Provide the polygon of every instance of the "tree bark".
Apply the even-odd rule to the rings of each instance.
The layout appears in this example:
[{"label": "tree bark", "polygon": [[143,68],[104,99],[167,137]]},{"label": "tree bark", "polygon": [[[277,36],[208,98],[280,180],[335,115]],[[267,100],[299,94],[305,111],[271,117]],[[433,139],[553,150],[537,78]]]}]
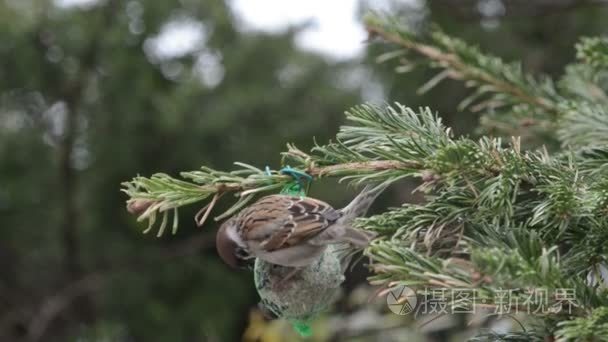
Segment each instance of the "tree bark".
[{"label": "tree bark", "polygon": [[[81,66],[77,75],[66,82],[60,92],[60,100],[64,101],[67,110],[63,128],[62,136],[59,141],[58,150],[59,183],[62,194],[61,210],[62,214],[61,233],[61,241],[63,248],[63,271],[65,275],[64,284],[72,284],[83,278],[86,274],[83,262],[79,234],[79,228],[81,224],[78,201],[79,185],[79,176],[74,164],[74,153],[75,145],[79,135],[79,121],[82,110],[81,106],[84,92],[95,73],[102,47],[102,42],[105,31],[111,24],[117,5],[116,1],[110,0],[104,7],[97,34],[86,49],[81,57]],[[93,323],[96,317],[94,301],[90,294],[86,292],[74,299],[71,306],[74,316],[86,323]],[[28,331],[30,339],[36,341],[45,337],[38,331]]]}]

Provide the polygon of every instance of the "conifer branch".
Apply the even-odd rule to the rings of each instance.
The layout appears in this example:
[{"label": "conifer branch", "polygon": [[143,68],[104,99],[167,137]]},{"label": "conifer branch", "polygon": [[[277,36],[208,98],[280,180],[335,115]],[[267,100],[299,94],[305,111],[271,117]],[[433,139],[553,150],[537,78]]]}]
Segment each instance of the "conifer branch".
[{"label": "conifer branch", "polygon": [[573,341],[592,341],[604,339],[608,336],[608,307],[601,307],[592,311],[590,315],[584,317],[580,317],[572,320],[565,320],[557,323],[559,329],[556,334],[556,341],[564,342]]},{"label": "conifer branch", "polygon": [[[372,38],[377,36],[400,47],[417,53],[434,66],[442,68],[446,71],[443,75],[458,80],[466,81],[468,86],[479,87],[473,96],[462,102],[469,106],[476,102],[483,105],[479,108],[496,108],[505,104],[518,104],[525,103],[548,113],[554,116],[558,113],[556,101],[559,97],[550,79],[546,78],[540,81],[528,76],[523,73],[520,64],[507,64],[496,57],[483,54],[477,48],[468,45],[462,41],[446,35],[437,29],[432,30],[427,36],[428,42],[395,19],[382,17],[375,15],[368,15],[365,19],[366,28]],[[487,93],[495,93],[491,101],[480,102],[475,100]]]},{"label": "conifer branch", "polygon": [[590,65],[598,69],[604,69],[608,68],[608,37],[583,37],[576,46],[577,54],[577,58]]},{"label": "conifer branch", "polygon": [[[315,178],[332,177],[358,184],[372,182],[393,182],[405,178],[417,178],[421,184],[416,190],[425,193],[426,203],[419,204],[407,203],[374,216],[356,219],[355,226],[376,232],[378,236],[364,252],[372,261],[370,283],[386,287],[383,293],[398,285],[416,287],[424,296],[436,289],[470,289],[492,309],[500,306],[495,300],[504,289],[512,289],[518,302],[511,309],[521,309],[530,289],[569,289],[576,297],[576,306],[569,312],[530,312],[546,326],[527,331],[502,334],[484,333],[472,340],[479,341],[495,338],[507,341],[537,340],[547,330],[559,341],[591,340],[608,334],[606,274],[608,270],[608,156],[608,73],[605,69],[605,39],[585,39],[577,46],[581,63],[570,66],[556,87],[550,79],[526,75],[519,64],[507,64],[435,29],[422,37],[394,20],[371,15],[365,19],[370,36],[378,36],[416,55],[442,71],[420,89],[426,91],[446,78],[461,80],[476,90],[460,106],[500,114],[487,116],[486,121],[519,132],[523,126],[557,139],[569,149],[550,155],[546,149],[525,150],[520,139],[454,137],[438,115],[427,108],[415,110],[398,104],[385,107],[362,105],[345,112],[348,124],[341,127],[334,140],[305,152],[290,144],[282,155],[282,166],[288,165]],[[177,229],[177,211],[181,206],[207,201],[194,219],[201,226],[224,194],[232,193],[237,197],[231,208],[214,218],[218,220],[234,214],[261,193],[275,192],[295,180],[277,170],[265,170],[237,162],[238,169],[228,172],[203,167],[199,170],[181,173],[179,179],[163,174],[136,178],[123,184],[129,211],[149,223],[148,232],[162,215],[158,236],[169,226],[169,213],[173,211],[173,232]],[[378,57],[383,61],[403,56],[403,49]],[[462,300],[452,298],[447,304],[452,308],[464,306]],[[548,305],[557,305],[555,297],[551,297]]]},{"label": "conifer branch", "polygon": [[[178,179],[162,173],[154,174],[149,178],[139,176],[128,182],[124,182],[122,191],[130,197],[127,201],[127,208],[130,213],[136,215],[139,221],[147,220],[149,224],[143,233],[148,233],[156,223],[160,214],[162,220],[158,230],[157,236],[162,236],[168,224],[169,213],[173,213],[172,233],[176,233],[178,225],[178,208],[208,199],[212,196],[211,202],[200,211],[196,218],[197,225],[202,226],[220,197],[227,193],[234,193],[237,198],[236,203],[223,214],[216,216],[215,220],[220,220],[229,216],[239,210],[253,199],[254,195],[265,192],[276,191],[294,180],[290,176],[281,174],[277,170],[267,171],[242,163],[235,163],[240,169],[229,172],[219,171],[204,167],[197,171],[183,172],[179,175],[188,180]],[[340,163],[324,166],[315,166],[313,157],[299,150],[294,145],[288,145],[288,151],[284,153],[284,158],[299,161],[301,169],[313,177],[318,178],[328,177],[359,178],[367,175],[385,172],[398,172],[421,167],[414,162],[409,162],[393,160],[375,160]]]},{"label": "conifer branch", "polygon": [[379,63],[398,58],[401,64],[397,71],[412,70],[412,62],[404,57],[407,51],[431,67],[443,70],[420,88],[423,93],[447,78],[463,81],[467,87],[475,88],[473,93],[461,102],[459,109],[469,108],[473,111],[484,111],[481,122],[490,134],[497,131],[507,135],[519,135],[538,144],[548,142],[537,137],[553,138],[560,141],[562,145],[577,148],[605,143],[605,133],[608,129],[608,123],[605,119],[608,106],[608,46],[606,37],[583,38],[577,46],[577,56],[582,63],[569,66],[561,80],[556,84],[546,76],[535,77],[525,73],[519,63],[505,63],[499,58],[487,54],[457,38],[450,37],[435,27],[425,32],[416,32],[395,18],[370,14],[364,19],[370,37],[378,37],[398,47],[394,50],[378,57]]}]

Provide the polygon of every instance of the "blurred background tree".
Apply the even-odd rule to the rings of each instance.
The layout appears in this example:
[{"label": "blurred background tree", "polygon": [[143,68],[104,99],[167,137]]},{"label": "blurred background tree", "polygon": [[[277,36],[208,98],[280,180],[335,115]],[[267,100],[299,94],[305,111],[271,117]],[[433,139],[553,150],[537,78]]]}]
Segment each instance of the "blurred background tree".
[{"label": "blurred background tree", "polygon": [[[476,124],[476,113],[455,110],[467,90],[455,82],[444,82],[429,94],[420,96],[414,91],[429,78],[430,71],[421,68],[401,77],[389,64],[375,65],[374,60],[385,47],[370,45],[369,58],[339,61],[297,48],[293,39],[305,26],[271,34],[243,29],[229,2],[188,0],[174,1],[88,1],[80,5],[62,6],[60,1],[36,0],[5,0],[0,3],[0,199],[0,341],[45,340],[222,341],[238,340],[247,325],[248,313],[257,301],[250,274],[233,272],[223,265],[215,255],[213,229],[198,230],[189,218],[194,214],[184,209],[180,234],[159,239],[141,235],[141,228],[124,209],[124,196],[118,191],[119,183],[137,174],[147,175],[159,171],[172,174],[204,165],[227,170],[233,160],[276,165],[285,140],[309,148],[311,135],[323,142],[334,135],[346,109],[365,100],[399,101],[413,107],[428,104],[445,116],[447,124],[467,134]],[[446,31],[482,46],[487,51],[511,59],[523,59],[526,69],[554,74],[575,56],[572,46],[579,36],[606,34],[605,20],[608,10],[598,1],[480,1],[387,1],[382,8],[405,14],[423,25],[431,21],[440,24]],[[347,194],[318,186],[313,190],[330,202],[346,201]],[[173,31],[193,31],[195,44],[180,44]],[[362,2],[361,9],[378,8],[378,2]],[[410,195],[405,186],[400,198]]]}]

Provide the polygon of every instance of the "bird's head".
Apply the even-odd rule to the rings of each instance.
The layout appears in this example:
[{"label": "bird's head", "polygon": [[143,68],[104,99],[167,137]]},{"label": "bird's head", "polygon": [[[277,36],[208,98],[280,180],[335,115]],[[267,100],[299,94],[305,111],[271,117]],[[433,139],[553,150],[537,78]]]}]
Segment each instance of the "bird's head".
[{"label": "bird's head", "polygon": [[252,258],[247,251],[247,247],[240,235],[237,223],[234,219],[230,219],[222,224],[216,235],[216,248],[222,260],[228,265],[233,268],[250,268]]}]

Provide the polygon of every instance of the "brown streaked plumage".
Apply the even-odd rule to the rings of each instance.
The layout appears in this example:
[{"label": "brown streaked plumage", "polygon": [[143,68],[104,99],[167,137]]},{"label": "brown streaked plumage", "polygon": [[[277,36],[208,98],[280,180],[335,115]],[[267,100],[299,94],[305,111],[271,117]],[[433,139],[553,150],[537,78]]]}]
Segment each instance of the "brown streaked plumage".
[{"label": "brown streaked plumage", "polygon": [[313,198],[282,195],[271,195],[262,198],[224,223],[218,232],[216,239],[218,252],[224,261],[231,266],[237,267],[248,259],[258,258],[277,265],[292,267],[300,267],[308,265],[321,255],[328,244],[339,243],[347,243],[360,248],[367,246],[371,238],[369,234],[352,228],[352,223],[355,218],[364,214],[378,194],[386,188],[386,183],[374,188],[370,186],[366,187],[348,206],[340,210],[335,209],[325,202]]}]

